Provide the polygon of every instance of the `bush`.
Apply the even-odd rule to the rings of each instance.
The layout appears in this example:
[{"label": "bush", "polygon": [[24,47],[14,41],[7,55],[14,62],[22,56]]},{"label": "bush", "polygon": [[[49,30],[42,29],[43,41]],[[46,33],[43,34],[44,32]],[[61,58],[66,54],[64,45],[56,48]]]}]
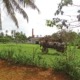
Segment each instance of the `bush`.
[{"label": "bush", "polygon": [[56,60],[55,62],[57,63],[53,64],[53,69],[57,71],[62,71],[70,76],[71,80],[80,80],[80,64],[79,66],[80,63],[75,61],[77,60],[75,59],[77,59],[75,55],[76,53],[76,47],[75,49],[75,53],[73,49],[75,48],[71,48],[70,51],[69,49],[65,56],[64,58],[62,55],[62,58],[56,57],[55,61]]}]

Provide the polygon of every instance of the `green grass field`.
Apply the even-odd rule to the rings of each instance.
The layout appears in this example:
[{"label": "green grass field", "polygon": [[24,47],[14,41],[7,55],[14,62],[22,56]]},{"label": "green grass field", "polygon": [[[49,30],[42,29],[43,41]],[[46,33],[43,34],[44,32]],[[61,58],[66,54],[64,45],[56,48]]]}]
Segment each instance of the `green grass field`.
[{"label": "green grass field", "polygon": [[[16,63],[30,65],[34,65],[46,67],[53,67],[53,63],[54,65],[56,63],[56,59],[59,58],[61,59],[65,58],[65,54],[67,53],[60,53],[56,51],[53,49],[49,49],[49,52],[46,54],[41,52],[41,49],[39,45],[31,44],[0,44],[0,58],[3,59],[10,60],[15,63],[18,64]],[[80,50],[79,49],[75,49],[75,47],[70,48],[72,49],[69,48],[67,52],[69,52],[68,55],[72,57],[72,54],[74,54],[73,57],[75,55],[76,58],[75,59],[76,62],[80,62]]]},{"label": "green grass field", "polygon": [[[31,60],[29,62],[31,63],[33,60],[34,58],[34,63],[37,64],[37,65],[43,63],[41,62],[45,62],[46,65],[51,66],[51,64],[52,64],[50,60],[51,58],[54,62],[54,59],[57,54],[55,54],[56,51],[51,49],[50,48],[49,53],[45,54],[41,52],[41,49],[39,45],[31,44],[0,44],[0,57],[4,59],[7,58],[5,59],[11,58],[15,58],[17,63],[17,61],[20,61],[21,63],[25,63],[25,65],[27,61],[25,60],[28,58]],[[10,53],[11,56],[7,56],[10,55],[7,53]]]},{"label": "green grass field", "polygon": [[67,51],[64,53],[57,52],[57,51],[53,49],[49,49],[49,52],[47,53],[42,53],[41,50],[40,46],[35,44],[15,44],[11,43],[13,44],[0,44],[0,59],[2,59],[8,61],[12,66],[12,64],[23,65],[28,65],[32,66],[43,67],[44,69],[47,68],[51,68],[58,71],[64,71],[64,73],[66,73],[71,77],[73,78],[70,80],[76,80],[80,79],[80,50],[76,48],[78,47],[74,46],[68,46]]}]

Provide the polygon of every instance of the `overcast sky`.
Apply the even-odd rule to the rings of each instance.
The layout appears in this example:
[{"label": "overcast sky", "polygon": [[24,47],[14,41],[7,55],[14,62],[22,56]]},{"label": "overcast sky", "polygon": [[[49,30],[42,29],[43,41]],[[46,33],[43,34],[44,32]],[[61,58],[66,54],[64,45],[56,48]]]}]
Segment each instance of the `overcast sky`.
[{"label": "overcast sky", "polygon": [[[58,3],[61,1],[59,0],[35,0],[35,3],[40,10],[41,13],[39,15],[37,11],[30,8],[29,7],[24,10],[27,12],[29,18],[29,22],[27,24],[27,22],[24,18],[23,20],[22,14],[21,16],[18,12],[16,15],[19,23],[19,29],[17,29],[17,28],[13,22],[9,17],[9,16],[6,12],[5,8],[3,8],[5,7],[1,8],[5,10],[2,10],[2,21],[3,25],[2,23],[3,28],[3,31],[8,30],[10,31],[11,30],[23,31],[27,36],[31,36],[32,34],[32,27],[34,30],[34,34],[35,36],[40,35],[38,36],[43,35],[41,36],[47,35],[51,35],[53,33],[58,31],[56,27],[48,27],[45,25],[46,21],[46,19],[52,19],[54,16],[54,12],[56,11]],[[67,14],[73,14],[73,12],[75,16],[77,10],[76,7],[69,7],[71,8],[66,8]],[[75,5],[76,4],[80,4],[80,0],[74,0]],[[73,30],[78,31],[79,28],[75,28],[77,29],[75,29]]]}]

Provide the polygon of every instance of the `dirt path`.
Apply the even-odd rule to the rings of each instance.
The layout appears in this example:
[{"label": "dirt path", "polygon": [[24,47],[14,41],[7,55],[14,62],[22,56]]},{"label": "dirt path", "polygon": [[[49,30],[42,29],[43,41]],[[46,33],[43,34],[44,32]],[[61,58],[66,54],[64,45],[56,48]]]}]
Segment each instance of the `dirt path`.
[{"label": "dirt path", "polygon": [[31,67],[27,66],[28,67],[24,66],[26,67],[22,66],[10,65],[5,61],[3,60],[0,60],[0,80],[68,80],[67,76],[62,73],[54,73],[51,69],[45,70],[44,70],[40,68],[35,67]]}]

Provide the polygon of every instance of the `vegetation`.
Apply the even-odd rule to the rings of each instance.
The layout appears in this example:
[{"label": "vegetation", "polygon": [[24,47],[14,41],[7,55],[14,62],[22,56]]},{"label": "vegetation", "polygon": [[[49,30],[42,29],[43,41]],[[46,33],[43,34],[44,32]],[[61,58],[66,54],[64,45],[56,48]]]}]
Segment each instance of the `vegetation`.
[{"label": "vegetation", "polygon": [[[67,51],[65,53],[57,52],[57,51],[53,49],[49,49],[49,53],[48,54],[44,54],[42,53],[39,45],[31,44],[14,44],[17,43],[25,43],[27,39],[27,37],[21,32],[17,32],[13,31],[11,36],[9,36],[6,32],[6,34],[5,36],[2,32],[0,35],[0,43],[1,41],[0,48],[0,59],[3,59],[10,62],[10,64],[26,65],[28,65],[42,67],[45,69],[47,68],[51,68],[50,67],[57,71],[62,71],[67,74],[73,79],[71,80],[79,80],[80,78],[80,62],[79,64],[80,60],[80,50],[76,47],[80,46],[80,33],[74,33],[76,32],[61,30],[63,31],[60,31],[56,33],[55,33],[50,37],[52,38],[59,39],[61,37],[63,40],[64,41],[68,43]],[[15,42],[11,44],[10,42]],[[67,36],[67,37],[64,36],[68,35]],[[61,36],[59,35],[62,34]],[[2,44],[5,43],[7,44]]]},{"label": "vegetation", "polygon": [[[69,15],[65,14],[67,15],[63,14],[65,13],[63,8],[65,7],[67,8],[71,6],[74,6],[80,7],[80,5],[75,5],[73,2],[73,0],[61,0],[61,1],[58,5],[58,9],[56,11],[54,15],[55,15],[54,19],[53,17],[52,20],[46,20],[47,27],[48,26],[52,27],[55,26],[59,29],[60,29],[60,32],[56,34],[56,33],[52,35],[52,36],[56,38],[60,38],[68,44],[69,48],[69,49],[66,53],[65,58],[60,58],[62,59],[58,58],[57,58],[56,62],[57,61],[55,65],[54,63],[52,64],[56,66],[54,68],[54,69],[59,71],[59,70],[64,72],[68,74],[70,77],[71,75],[72,80],[80,80],[80,66],[79,66],[80,64],[78,59],[76,58],[77,59],[73,58],[77,56],[75,55],[79,52],[75,52],[77,51],[76,47],[78,46],[76,45],[80,45],[80,41],[79,33],[77,34],[74,32],[68,31],[70,27],[71,28],[80,27],[79,24],[75,24],[78,23],[80,20],[80,9],[79,11],[76,7],[78,14],[76,16],[76,20],[74,17],[72,20],[73,15],[71,15],[67,14]],[[59,17],[58,15],[66,17],[64,16],[69,17],[71,18],[69,20],[66,18]],[[65,29],[66,29],[66,31],[62,30]],[[80,46],[78,47],[80,50]],[[74,48],[71,47],[73,46]],[[70,6],[68,6],[69,4]]]},{"label": "vegetation", "polygon": [[[76,5],[75,3],[73,3],[74,0],[61,0],[61,2],[58,4],[58,7],[57,10],[55,11],[55,13],[54,13],[55,17],[52,18],[52,20],[46,20],[46,24],[47,24],[47,26],[50,26],[50,27],[56,26],[58,29],[64,29],[65,28],[65,29],[69,29],[69,28],[76,28],[76,27],[79,27],[79,24],[76,24],[76,23],[79,23],[80,22],[80,10],[78,10],[79,8],[78,7],[80,7],[80,5]],[[78,14],[75,15],[76,18],[74,18],[74,15],[72,15],[70,14],[71,12],[69,14],[65,14],[64,8],[66,7],[67,8],[74,6],[74,9],[76,7],[76,9]],[[62,18],[62,16],[66,17],[66,18]],[[61,17],[58,16],[59,14]],[[68,20],[68,18],[71,18]],[[68,10],[67,10],[68,11]],[[76,12],[75,13],[76,13]],[[73,13],[72,13],[73,14]],[[75,24],[74,24],[75,23]]]},{"label": "vegetation", "polygon": [[3,59],[8,61],[12,64],[25,65],[29,65],[41,67],[45,68],[49,68],[51,67],[56,70],[58,71],[62,71],[71,76],[72,79],[73,77],[73,80],[79,80],[80,78],[80,62],[79,64],[80,60],[80,50],[76,48],[76,45],[75,47],[70,45],[69,47],[68,45],[68,49],[67,52],[63,54],[58,52],[53,49],[49,49],[49,53],[47,54],[43,54],[40,49],[39,45],[27,44],[1,44],[0,47],[0,59]]},{"label": "vegetation", "polygon": [[78,58],[78,55],[75,54],[79,53],[77,51],[79,50],[75,47],[77,46],[70,47],[72,46],[69,46],[68,51],[67,50],[66,54],[64,58],[56,58],[56,64],[53,63],[54,67],[55,65],[54,69],[57,71],[62,71],[70,76],[72,80],[80,80],[80,63],[79,62],[80,58],[79,60],[80,55]]},{"label": "vegetation", "polygon": [[[3,34],[5,33],[0,33],[0,59],[2,59],[10,62],[10,64],[27,65],[36,66],[46,68],[52,68],[57,71],[62,71],[70,76],[72,80],[80,80],[80,33],[78,33],[68,30],[69,27],[73,25],[71,24],[76,21],[69,22],[67,19],[63,19],[56,17],[58,18],[54,18],[51,20],[46,20],[47,26],[53,27],[54,26],[58,27],[60,30],[60,31],[51,35],[51,38],[58,40],[59,39],[63,40],[63,41],[69,45],[67,45],[67,49],[64,53],[58,52],[57,51],[53,49],[49,49],[49,53],[48,54],[44,54],[42,53],[40,48],[39,45],[31,44],[14,44],[17,43],[26,43],[27,39],[27,37],[22,32],[18,32],[12,31],[11,34],[13,35],[9,36],[7,33],[9,32],[6,30],[6,35]],[[6,7],[8,14],[10,15],[12,20],[13,20],[17,27],[19,27],[18,24],[17,20],[15,16],[15,10],[19,12],[23,15],[23,17],[27,19],[28,22],[28,17],[24,10],[23,10],[22,6],[29,6],[33,8],[33,9],[37,9],[39,12],[39,10],[36,5],[35,5],[33,0],[2,0],[4,4]],[[58,8],[55,13],[55,16],[59,15],[59,14],[63,16],[64,14],[63,7],[70,5],[72,5],[77,6],[75,5],[74,5],[72,0],[61,0],[61,1],[58,6]],[[78,10],[79,15],[77,15],[77,22],[79,22],[80,20],[80,10]],[[1,11],[0,13],[0,30],[1,28]],[[66,30],[63,29],[66,28]],[[7,44],[2,44],[5,43]],[[70,16],[72,16],[71,14]]]},{"label": "vegetation", "polygon": [[[25,7],[27,6],[31,7],[32,9],[37,9],[39,13],[39,10],[36,5],[34,4],[34,0],[2,0],[2,2],[0,3],[0,6],[2,3],[4,3],[4,5],[8,13],[10,15],[11,18],[17,27],[19,27],[18,22],[15,15],[15,11],[18,11],[19,13],[23,15],[23,18],[27,19],[28,22],[28,16],[27,13],[24,11],[24,9],[22,8],[22,6]],[[1,8],[0,8],[0,24],[1,24]],[[1,27],[1,25],[0,26]],[[2,6],[1,6],[2,7]],[[0,29],[1,29],[1,28]]]},{"label": "vegetation", "polygon": [[2,31],[0,34],[0,43],[11,43],[9,42],[14,43],[26,43],[27,42],[27,38],[25,34],[22,32],[15,32],[11,34],[11,36],[6,33],[6,36]]},{"label": "vegetation", "polygon": [[62,29],[62,30],[52,34],[52,38],[57,40],[57,39],[61,38],[62,40],[63,41],[69,44],[72,44],[72,46],[75,42],[76,46],[78,44],[79,46],[80,42],[79,44],[80,38],[80,33],[77,33],[73,31],[69,30],[68,31],[64,29]]}]

